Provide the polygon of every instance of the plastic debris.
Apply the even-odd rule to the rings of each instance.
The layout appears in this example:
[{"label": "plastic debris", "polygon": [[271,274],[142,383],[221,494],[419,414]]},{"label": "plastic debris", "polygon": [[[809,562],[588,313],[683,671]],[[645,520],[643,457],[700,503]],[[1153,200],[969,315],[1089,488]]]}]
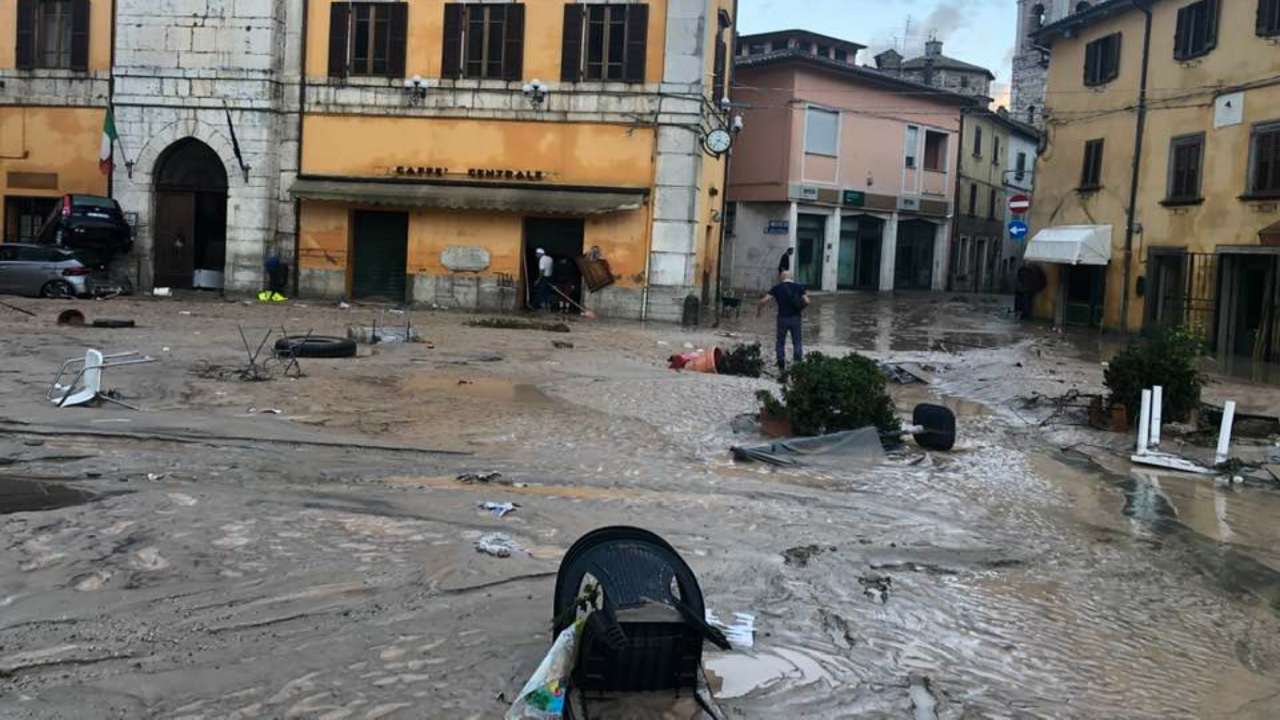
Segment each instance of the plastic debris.
[{"label": "plastic debris", "polygon": [[476,551],[500,558],[508,558],[515,552],[520,550],[519,546],[507,535],[500,533],[492,533],[481,536],[475,545]]},{"label": "plastic debris", "polygon": [[496,517],[501,518],[508,514],[515,512],[519,505],[510,502],[504,503],[500,503],[489,501],[484,502],[478,503],[478,507],[483,510],[490,512]]},{"label": "plastic debris", "polygon": [[521,691],[515,702],[505,715],[505,720],[558,720],[564,716],[566,698],[566,682],[573,668],[578,638],[578,626],[576,622],[561,632],[547,654]]},{"label": "plastic debris", "polygon": [[152,294],[156,297],[172,297],[172,289],[168,287],[158,287],[154,288]]},{"label": "plastic debris", "polygon": [[494,471],[486,472],[469,472],[458,475],[456,479],[464,484],[485,483],[496,482],[502,478],[502,473]]},{"label": "plastic debris", "polygon": [[732,624],[726,624],[718,618],[714,611],[706,609],[706,619],[707,623],[722,630],[735,650],[747,650],[753,648],[754,644],[755,622],[755,616],[751,614],[738,612],[733,613],[734,620]]}]

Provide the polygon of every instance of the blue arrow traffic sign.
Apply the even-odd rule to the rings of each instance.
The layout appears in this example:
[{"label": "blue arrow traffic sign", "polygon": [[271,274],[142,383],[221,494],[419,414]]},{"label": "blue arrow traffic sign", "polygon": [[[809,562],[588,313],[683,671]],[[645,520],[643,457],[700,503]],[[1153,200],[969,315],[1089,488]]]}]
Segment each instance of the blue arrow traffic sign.
[{"label": "blue arrow traffic sign", "polygon": [[1021,240],[1025,238],[1029,232],[1029,228],[1027,224],[1020,220],[1015,220],[1009,223],[1008,230],[1011,238],[1017,240]]}]

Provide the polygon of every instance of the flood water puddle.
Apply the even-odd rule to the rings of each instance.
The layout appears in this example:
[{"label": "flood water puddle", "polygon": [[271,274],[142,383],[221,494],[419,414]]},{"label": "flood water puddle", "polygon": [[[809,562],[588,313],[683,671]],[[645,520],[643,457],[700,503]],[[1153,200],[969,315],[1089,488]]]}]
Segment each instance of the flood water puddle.
[{"label": "flood water puddle", "polygon": [[784,681],[791,685],[806,685],[823,680],[832,680],[831,675],[818,660],[804,652],[786,648],[777,648],[763,652],[708,655],[705,664],[707,670],[721,679],[722,686],[716,696],[723,699],[739,698],[759,689],[766,689]]},{"label": "flood water puddle", "polygon": [[16,478],[0,477],[0,514],[23,512],[45,511],[87,503],[97,499],[98,495],[89,491],[63,484]]}]

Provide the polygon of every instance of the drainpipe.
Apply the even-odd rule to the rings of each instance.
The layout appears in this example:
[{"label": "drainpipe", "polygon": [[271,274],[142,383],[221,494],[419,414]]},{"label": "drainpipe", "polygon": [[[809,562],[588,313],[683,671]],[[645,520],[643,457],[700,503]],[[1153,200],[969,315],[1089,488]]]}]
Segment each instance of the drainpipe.
[{"label": "drainpipe", "polygon": [[[723,267],[724,247],[727,231],[727,213],[730,176],[730,167],[732,160],[732,149],[725,154],[721,195],[721,217],[718,241],[716,273],[716,318],[714,326],[718,328],[723,314]],[[739,6],[738,0],[734,0],[731,32],[726,61],[728,65],[726,72],[726,94],[731,93],[735,73],[734,50],[736,48],[737,34],[736,30]],[[727,112],[732,124],[732,107]],[[720,99],[713,99],[716,103]]]},{"label": "drainpipe", "polygon": [[1136,229],[1136,217],[1141,163],[1147,111],[1148,74],[1153,17],[1149,0],[1133,0],[1134,7],[1144,13],[1145,19],[1142,63],[1135,133],[1134,149],[1124,250],[1124,266],[1121,314],[1121,332],[1127,334],[1129,330],[1130,287],[1131,283],[1133,258],[1133,242]]},{"label": "drainpipe", "polygon": [[[303,139],[307,78],[307,63],[309,0],[303,0],[302,5],[299,77],[298,118],[296,157],[296,176],[302,175],[303,149]],[[293,246],[292,297],[298,297],[300,289],[300,246],[301,224],[301,200],[294,198],[295,228]]]},{"label": "drainpipe", "polygon": [[[969,113],[969,108],[961,105],[957,152],[956,175],[952,211],[952,219],[950,245],[948,249],[946,286],[948,293],[954,289],[953,280],[955,269],[954,265],[951,261],[958,246],[960,215],[961,190],[963,173],[961,171],[964,156],[965,120]],[[923,164],[923,158],[921,158],[921,167]]]},{"label": "drainpipe", "polygon": [[[113,114],[114,88],[114,68],[116,56],[116,38],[117,4],[112,0],[111,7],[111,23],[108,76],[107,114]],[[107,175],[107,197],[114,198],[114,162],[112,169]],[[23,140],[25,149],[26,136],[24,124],[24,131]],[[115,147],[111,147],[113,154]]]}]

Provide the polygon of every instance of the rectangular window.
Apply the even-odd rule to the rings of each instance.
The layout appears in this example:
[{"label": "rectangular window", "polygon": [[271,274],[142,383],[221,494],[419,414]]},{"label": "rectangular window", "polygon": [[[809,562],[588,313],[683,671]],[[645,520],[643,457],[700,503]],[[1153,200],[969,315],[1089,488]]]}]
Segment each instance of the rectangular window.
[{"label": "rectangular window", "polygon": [[989,196],[988,219],[992,220],[996,219],[997,203],[997,192],[995,188],[991,188],[989,192]]},{"label": "rectangular window", "polygon": [[1084,72],[1084,85],[1089,86],[1097,86],[1105,84],[1118,77],[1120,64],[1121,34],[1116,33],[1089,43],[1086,47],[1086,58]]},{"label": "rectangular window", "polygon": [[19,69],[66,69],[84,71],[88,69],[89,23],[90,0],[16,0],[15,66]]},{"label": "rectangular window", "polygon": [[839,144],[839,112],[810,107],[806,111],[806,124],[805,147],[806,153],[831,156],[837,156]]},{"label": "rectangular window", "polygon": [[[575,4],[565,6],[564,44],[562,55],[562,80],[573,82],[584,81],[644,83],[647,51],[648,6],[644,4]],[[716,47],[717,54],[727,52],[727,48]],[[755,53],[755,45],[748,52]]]},{"label": "rectangular window", "polygon": [[947,159],[947,134],[931,131],[926,131],[925,136],[924,169],[935,172],[945,172]]},{"label": "rectangular window", "polygon": [[489,79],[515,81],[522,79],[525,5],[513,3],[464,4],[460,3],[446,3],[444,9],[441,75],[445,78]]},{"label": "rectangular window", "polygon": [[1218,28],[1219,0],[1200,0],[1178,10],[1175,38],[1174,58],[1178,60],[1188,60],[1207,54],[1216,47]]},{"label": "rectangular window", "polygon": [[1258,0],[1257,19],[1256,31],[1259,36],[1268,37],[1280,36],[1280,0]]},{"label": "rectangular window", "polygon": [[907,126],[905,144],[905,156],[904,163],[906,168],[913,168],[917,167],[917,161],[919,141],[919,133],[920,129],[916,126]]},{"label": "rectangular window", "polygon": [[507,5],[468,5],[464,7],[463,34],[463,54],[462,77],[480,79],[505,79],[504,71],[507,31]]},{"label": "rectangular window", "polygon": [[983,136],[982,129],[979,125],[974,128],[973,151],[973,156],[979,158],[982,156],[982,144]]},{"label": "rectangular window", "polygon": [[968,211],[968,215],[971,217],[977,217],[977,206],[978,188],[976,184],[971,184],[970,187]]},{"label": "rectangular window", "polygon": [[71,0],[44,0],[38,3],[39,11],[36,30],[37,46],[37,66],[44,68],[69,68],[71,51]]},{"label": "rectangular window", "polygon": [[1097,189],[1101,187],[1104,144],[1104,139],[1094,139],[1086,142],[1085,147],[1080,189],[1085,190]]},{"label": "rectangular window", "polygon": [[1280,196],[1280,122],[1259,125],[1254,129],[1251,144],[1249,195]]},{"label": "rectangular window", "polygon": [[848,61],[848,54],[846,50],[840,49],[835,49],[835,61],[844,63]]},{"label": "rectangular window", "polygon": [[993,136],[992,143],[993,141],[993,146],[992,165],[998,166],[1000,163],[1001,147],[1000,138],[997,136]]},{"label": "rectangular window", "polygon": [[58,203],[57,198],[44,198],[11,196],[4,199],[4,223],[3,242],[12,243],[28,243],[37,241],[39,231]]},{"label": "rectangular window", "polygon": [[331,5],[329,72],[330,76],[403,77],[407,28],[407,3],[339,2]]},{"label": "rectangular window", "polygon": [[1026,172],[1027,160],[1027,154],[1024,152],[1018,152],[1016,157],[1015,174],[1015,178],[1020,181],[1024,178]]},{"label": "rectangular window", "polygon": [[1170,165],[1167,194],[1167,201],[1174,202],[1199,200],[1201,196],[1201,182],[1205,134],[1199,134],[1177,137],[1171,141],[1170,154]]}]

